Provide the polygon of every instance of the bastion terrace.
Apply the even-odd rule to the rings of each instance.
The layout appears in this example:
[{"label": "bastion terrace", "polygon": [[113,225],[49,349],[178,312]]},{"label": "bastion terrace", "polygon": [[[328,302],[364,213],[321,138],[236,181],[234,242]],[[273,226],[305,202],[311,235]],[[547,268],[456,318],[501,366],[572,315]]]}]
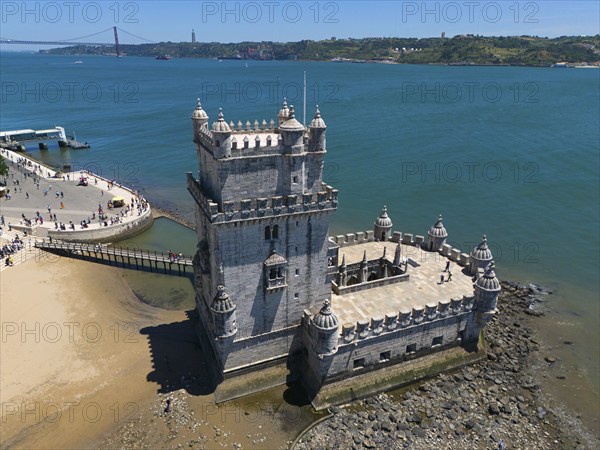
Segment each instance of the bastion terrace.
[{"label": "bastion terrace", "polygon": [[[418,263],[418,267],[407,264],[409,280],[340,295],[332,294],[332,307],[338,317],[341,329],[344,324],[354,324],[361,319],[369,321],[374,317],[382,317],[387,313],[409,312],[414,308],[425,308],[427,304],[436,306],[438,302],[453,299],[460,300],[464,296],[473,297],[473,284],[471,275],[463,273],[463,267],[452,261],[450,265],[452,280],[439,285],[440,277],[449,259],[437,252],[428,252],[415,246],[401,244],[401,255]],[[370,242],[339,248],[340,261],[344,256],[348,265],[358,263],[362,260],[365,250],[368,261],[381,258],[386,247],[386,259],[392,263],[398,243],[386,241],[387,242]],[[443,279],[447,279],[446,272]]]}]

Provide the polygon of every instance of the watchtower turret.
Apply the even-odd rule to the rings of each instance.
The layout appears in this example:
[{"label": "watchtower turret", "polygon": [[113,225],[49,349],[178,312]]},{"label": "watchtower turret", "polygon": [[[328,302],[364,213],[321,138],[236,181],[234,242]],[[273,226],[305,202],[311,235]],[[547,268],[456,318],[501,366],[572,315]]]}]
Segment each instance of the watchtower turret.
[{"label": "watchtower turret", "polygon": [[326,151],[326,125],[324,121],[321,116],[318,105],[316,105],[316,110],[315,115],[311,122],[309,126],[310,130],[309,145],[309,151]]},{"label": "watchtower turret", "polygon": [[333,313],[329,300],[325,300],[322,308],[314,317],[312,323],[313,330],[312,337],[313,348],[316,354],[321,357],[334,354],[337,350],[337,346],[339,334],[339,322],[337,316]]},{"label": "watchtower turret", "polygon": [[278,127],[282,125],[284,122],[288,120],[290,114],[290,110],[288,108],[286,99],[284,96],[282,107],[279,111],[278,114]]},{"label": "watchtower turret", "polygon": [[224,115],[220,107],[217,121],[213,123],[211,131],[214,139],[214,148],[213,150],[216,158],[231,157],[231,137],[232,131],[230,127],[224,119]]},{"label": "watchtower turret", "polygon": [[388,241],[390,237],[392,229],[393,224],[387,213],[387,208],[385,205],[381,213],[374,223],[374,234],[375,240],[380,241]]},{"label": "watchtower turret", "polygon": [[476,275],[481,267],[485,269],[493,260],[493,256],[491,251],[488,246],[487,241],[487,236],[483,235],[481,243],[476,247],[472,251],[470,255],[470,271],[472,275]]},{"label": "watchtower turret", "polygon": [[283,144],[286,148],[286,153],[301,153],[303,142],[303,136],[306,128],[295,118],[295,110],[293,105],[290,106],[288,119],[279,126],[280,133],[282,137]]},{"label": "watchtower turret", "polygon": [[236,334],[237,332],[236,314],[235,313],[236,305],[232,302],[223,285],[218,285],[218,292],[214,299],[210,308],[213,317],[214,333],[215,337],[222,339],[230,337]]},{"label": "watchtower turret", "polygon": [[197,143],[198,141],[198,134],[201,128],[208,128],[208,122],[209,118],[206,112],[202,108],[201,103],[199,97],[197,100],[197,107],[193,112],[191,117],[193,125],[193,141]]},{"label": "watchtower turret", "polygon": [[485,314],[489,314],[492,315],[496,313],[497,300],[501,290],[501,286],[495,272],[495,265],[493,261],[487,266],[483,275],[478,278],[474,284],[474,289],[475,299],[478,304],[478,310]]},{"label": "watchtower turret", "polygon": [[439,251],[446,241],[448,234],[443,224],[442,219],[442,215],[440,214],[435,224],[429,229],[428,234],[429,238],[428,249],[431,251]]}]

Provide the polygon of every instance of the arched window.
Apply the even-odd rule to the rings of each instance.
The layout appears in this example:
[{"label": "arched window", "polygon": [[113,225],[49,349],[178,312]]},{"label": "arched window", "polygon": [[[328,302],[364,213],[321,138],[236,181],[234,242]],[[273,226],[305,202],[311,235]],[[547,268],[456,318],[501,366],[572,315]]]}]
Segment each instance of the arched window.
[{"label": "arched window", "polygon": [[271,230],[270,226],[266,226],[265,229],[265,237],[264,235],[265,240],[270,240],[271,238]]},{"label": "arched window", "polygon": [[278,225],[274,225],[273,227],[272,238],[274,239],[278,239],[279,237],[279,229]]},{"label": "arched window", "polygon": [[287,261],[281,256],[277,254],[275,250],[272,250],[272,254],[264,263],[265,268],[264,273],[266,291],[270,291],[287,287],[286,278]]}]

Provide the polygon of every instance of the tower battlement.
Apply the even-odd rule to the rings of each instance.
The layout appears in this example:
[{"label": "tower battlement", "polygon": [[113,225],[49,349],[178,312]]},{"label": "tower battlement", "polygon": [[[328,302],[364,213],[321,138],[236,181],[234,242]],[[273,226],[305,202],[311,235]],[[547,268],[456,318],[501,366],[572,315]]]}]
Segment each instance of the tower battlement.
[{"label": "tower battlement", "polygon": [[205,195],[199,182],[188,171],[187,178],[189,191],[199,206],[210,218],[211,223],[220,223],[234,221],[279,217],[283,215],[301,214],[315,211],[336,210],[338,202],[338,191],[327,184],[322,185],[323,190],[315,194],[309,193],[301,195],[275,196],[268,198],[250,198],[223,202],[221,206]]}]

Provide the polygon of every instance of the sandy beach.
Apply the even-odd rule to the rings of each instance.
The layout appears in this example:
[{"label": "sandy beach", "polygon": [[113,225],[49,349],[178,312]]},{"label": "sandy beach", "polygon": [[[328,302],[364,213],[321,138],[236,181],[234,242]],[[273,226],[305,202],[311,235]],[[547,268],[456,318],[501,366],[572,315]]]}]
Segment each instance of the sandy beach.
[{"label": "sandy beach", "polygon": [[[283,400],[291,394],[287,387],[216,406],[203,373],[203,356],[187,312],[161,310],[142,303],[124,280],[122,269],[76,260],[38,255],[0,273],[0,318],[2,322],[2,339],[0,348],[1,448],[38,449],[127,448],[170,448],[200,444],[204,448],[280,448],[292,439],[315,418],[309,406],[296,407]],[[165,412],[166,400],[171,398],[172,410]]]},{"label": "sandy beach", "polygon": [[156,384],[145,380],[153,369],[147,338],[138,332],[145,327],[186,319],[184,312],[159,310],[140,303],[114,268],[62,258],[58,260],[29,261],[1,273],[1,305],[2,335],[0,375],[2,380],[2,447],[33,448],[82,448],[120,422],[124,416],[135,414],[143,401],[156,395]]}]

